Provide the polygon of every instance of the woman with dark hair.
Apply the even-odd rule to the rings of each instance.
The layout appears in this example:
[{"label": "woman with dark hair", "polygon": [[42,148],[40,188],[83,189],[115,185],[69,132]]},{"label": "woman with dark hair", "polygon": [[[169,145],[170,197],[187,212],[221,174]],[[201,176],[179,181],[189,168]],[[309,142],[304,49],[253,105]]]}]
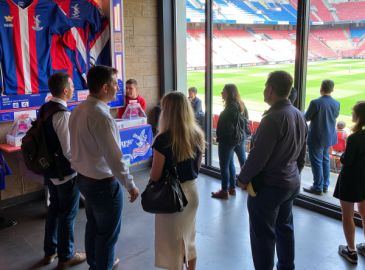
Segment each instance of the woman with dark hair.
[{"label": "woman with dark hair", "polygon": [[362,219],[364,233],[365,235],[365,101],[360,101],[353,107],[352,120],[355,124],[351,130],[352,134],[348,137],[346,149],[340,160],[343,166],[338,178],[333,196],[339,199],[341,204],[343,229],[347,243],[347,246],[340,244],[338,252],[349,261],[352,263],[357,263],[358,257],[357,258],[357,252],[365,256],[365,242],[356,245],[357,251],[355,248],[355,226],[353,218],[354,216],[354,203],[357,203],[359,213]]},{"label": "woman with dark hair", "polygon": [[248,112],[243,102],[240,97],[236,84],[226,84],[221,94],[224,102],[224,109],[221,113],[218,121],[216,133],[217,134],[218,152],[221,173],[222,181],[222,189],[212,193],[212,197],[224,199],[228,199],[230,195],[236,195],[236,171],[234,161],[234,153],[236,153],[239,159],[240,167],[242,167],[246,159],[245,146],[246,134],[243,129],[241,132],[242,141],[233,143],[236,131],[236,126],[242,113],[243,115],[248,117]]}]

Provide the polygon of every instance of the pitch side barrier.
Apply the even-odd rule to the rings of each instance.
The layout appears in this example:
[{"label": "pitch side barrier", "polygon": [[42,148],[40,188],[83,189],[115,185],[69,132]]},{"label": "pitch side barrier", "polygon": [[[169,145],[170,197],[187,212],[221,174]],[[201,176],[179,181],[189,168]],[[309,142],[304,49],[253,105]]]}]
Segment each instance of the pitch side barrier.
[{"label": "pitch side barrier", "polygon": [[[232,68],[241,67],[258,66],[267,65],[286,64],[295,63],[295,61],[293,60],[288,60],[284,61],[271,61],[267,62],[249,63],[235,64],[221,65],[217,65],[213,66],[213,69],[217,69]],[[321,57],[313,59],[308,59],[309,62],[316,61],[336,60],[343,59],[365,59],[365,56],[352,56],[348,57],[335,57],[321,58]],[[199,66],[195,67],[187,67],[187,71],[204,70],[205,70],[205,66]]]}]

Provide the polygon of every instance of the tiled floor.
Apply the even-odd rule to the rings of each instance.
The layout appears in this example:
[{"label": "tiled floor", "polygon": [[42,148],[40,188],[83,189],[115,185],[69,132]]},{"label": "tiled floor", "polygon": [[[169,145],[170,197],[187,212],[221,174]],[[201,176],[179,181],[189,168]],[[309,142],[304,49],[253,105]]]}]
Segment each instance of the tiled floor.
[{"label": "tiled floor", "polygon": [[[210,198],[210,192],[220,188],[220,180],[203,175],[198,178],[200,197],[200,204],[197,217],[198,270],[206,269],[213,270],[254,270],[251,256],[248,221],[248,215],[246,205],[247,193],[239,190],[237,196],[232,197],[228,200],[219,200]],[[330,270],[365,269],[365,259],[361,256],[357,265],[351,265],[337,253],[338,244],[345,244],[341,222],[298,207],[294,207],[296,246],[296,269],[303,270]],[[43,238],[46,211],[43,200],[38,200],[4,209],[7,217],[14,218],[18,221],[17,225],[0,231],[0,270],[47,269],[56,269],[56,262],[46,267],[40,263],[43,256]],[[143,212],[139,200],[132,204],[127,201],[127,193],[124,189],[125,200],[121,232],[116,249],[116,256],[122,261],[118,269],[133,270],[144,270],[155,269],[154,264],[154,216]],[[83,251],[84,231],[86,220],[84,208],[80,208],[75,225],[75,251]],[[148,180],[149,169],[133,173],[138,187],[143,190]],[[356,227],[356,243],[364,240],[362,229]],[[70,269],[81,270],[88,269],[88,265],[84,263]]]}]

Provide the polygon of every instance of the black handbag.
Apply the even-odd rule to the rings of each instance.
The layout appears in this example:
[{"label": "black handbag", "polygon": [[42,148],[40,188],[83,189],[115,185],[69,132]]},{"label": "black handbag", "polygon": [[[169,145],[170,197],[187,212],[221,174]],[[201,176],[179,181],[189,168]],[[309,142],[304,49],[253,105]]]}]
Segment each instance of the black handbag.
[{"label": "black handbag", "polygon": [[169,214],[178,212],[182,212],[188,203],[188,202],[178,177],[177,170],[177,160],[175,157],[173,160],[173,166],[175,171],[175,175],[171,175],[165,163],[164,171],[165,172],[159,181],[155,182],[151,179],[149,181],[144,191],[141,196],[141,202],[143,210],[149,213],[158,214]]}]

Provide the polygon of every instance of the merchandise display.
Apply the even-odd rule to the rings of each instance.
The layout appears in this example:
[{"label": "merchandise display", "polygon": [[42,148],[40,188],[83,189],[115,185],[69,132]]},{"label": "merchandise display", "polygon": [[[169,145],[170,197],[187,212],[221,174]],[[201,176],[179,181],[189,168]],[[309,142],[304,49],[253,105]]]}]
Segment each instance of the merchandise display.
[{"label": "merchandise display", "polygon": [[24,115],[19,115],[15,120],[8,133],[6,137],[7,138],[7,142],[9,145],[16,146],[16,147],[21,145],[21,140],[25,135],[32,125],[31,126],[31,122],[35,120],[35,119],[31,117],[27,114],[22,114]]},{"label": "merchandise display", "polygon": [[[16,117],[16,112],[25,110],[29,111],[35,111],[50,99],[51,95],[48,86],[48,77],[55,72],[66,72],[70,74],[74,84],[75,91],[68,103],[68,109],[71,110],[86,98],[89,93],[86,80],[88,70],[95,65],[118,66],[118,85],[121,90],[117,92],[116,100],[108,104],[112,109],[122,107],[125,103],[124,98],[122,54],[123,35],[120,20],[116,21],[113,18],[114,13],[109,14],[106,3],[100,2],[106,14],[111,15],[110,19],[114,24],[110,25],[109,20],[95,0],[0,0],[0,122],[14,121]],[[114,10],[116,14],[120,14],[120,0],[114,0],[110,3],[110,8]],[[111,42],[119,49],[111,52]],[[120,63],[111,62],[116,57],[117,52]],[[109,37],[113,34],[115,36],[113,40]]]},{"label": "merchandise display", "polygon": [[130,101],[121,119],[117,119],[115,120],[119,129],[134,127],[147,124],[147,117],[140,104],[135,101]]},{"label": "merchandise display", "polygon": [[[58,4],[61,8],[71,20],[76,29],[73,33],[76,41],[76,58],[75,52],[64,46],[62,41],[62,37],[55,35],[53,37],[51,51],[53,68],[56,70],[64,70],[71,75],[73,80],[75,89],[86,89],[86,74],[90,67],[96,65],[110,65],[110,32],[108,20],[96,2],[92,0],[52,0]],[[81,67],[76,68],[77,64]],[[77,59],[77,63],[74,62]]]},{"label": "merchandise display", "polygon": [[54,71],[51,64],[50,52],[52,37],[55,34],[62,36],[62,40],[65,46],[72,50],[76,50],[76,43],[73,34],[74,30],[72,22],[59,7],[58,5],[51,1],[47,0],[0,0],[0,18],[1,22],[0,33],[0,60],[3,78],[3,94],[8,95],[37,94],[35,93],[49,92],[47,83],[49,77]]}]

